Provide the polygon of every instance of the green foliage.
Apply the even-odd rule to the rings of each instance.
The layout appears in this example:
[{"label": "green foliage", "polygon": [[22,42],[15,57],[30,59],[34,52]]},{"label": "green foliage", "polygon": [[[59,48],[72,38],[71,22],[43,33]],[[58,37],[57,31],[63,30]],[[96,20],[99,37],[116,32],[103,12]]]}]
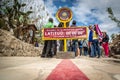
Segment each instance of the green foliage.
[{"label": "green foliage", "polygon": [[113,15],[113,12],[111,8],[110,7],[106,10],[110,13],[109,14]]},{"label": "green foliage", "polygon": [[34,12],[32,11],[28,11],[27,10],[26,15],[28,15],[32,13]]},{"label": "green foliage", "polygon": [[38,30],[38,32],[37,30],[35,34],[38,34],[40,36],[34,39],[36,41],[37,39],[38,43],[43,44],[44,44],[44,41],[42,39],[42,34],[41,36],[42,31],[40,30]]},{"label": "green foliage", "polygon": [[[10,28],[14,28],[13,29],[17,26],[21,25],[22,24],[27,24],[27,20],[30,18],[28,16],[33,12],[31,11],[23,12],[19,10],[27,5],[23,3],[24,4],[19,3],[19,0],[13,0],[13,4],[9,5],[7,5],[11,2],[8,0],[4,0],[1,4],[0,10],[2,13],[2,19],[8,18],[9,19],[5,20],[10,27]],[[17,24],[15,22],[16,20]],[[22,15],[22,19],[21,17]]]},{"label": "green foliage", "polygon": [[115,34],[112,34],[111,37],[112,40],[114,40],[115,36]]},{"label": "green foliage", "polygon": [[22,7],[25,7],[27,5],[25,4],[21,4]]},{"label": "green foliage", "polygon": [[40,44],[44,44],[44,42],[41,37],[40,39],[39,37],[38,41]]},{"label": "green foliage", "polygon": [[3,28],[5,26],[5,22],[1,17],[0,19],[0,28]]},{"label": "green foliage", "polygon": [[115,22],[117,23],[118,27],[120,27],[120,20],[115,17],[111,7],[109,7],[108,9],[107,7],[107,11],[109,14],[109,18]]}]

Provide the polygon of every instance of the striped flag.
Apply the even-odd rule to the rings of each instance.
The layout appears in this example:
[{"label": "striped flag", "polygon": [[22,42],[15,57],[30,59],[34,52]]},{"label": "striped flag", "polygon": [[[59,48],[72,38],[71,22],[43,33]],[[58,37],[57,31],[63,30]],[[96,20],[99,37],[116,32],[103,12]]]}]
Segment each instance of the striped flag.
[{"label": "striped flag", "polygon": [[99,39],[102,39],[102,33],[99,27],[98,28],[98,24],[95,25],[96,29],[97,33],[98,33]]}]

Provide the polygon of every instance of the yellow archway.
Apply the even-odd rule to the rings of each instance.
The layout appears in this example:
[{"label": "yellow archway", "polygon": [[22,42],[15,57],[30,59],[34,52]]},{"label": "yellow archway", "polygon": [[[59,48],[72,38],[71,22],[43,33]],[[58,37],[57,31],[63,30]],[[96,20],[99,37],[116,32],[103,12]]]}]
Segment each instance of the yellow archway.
[{"label": "yellow archway", "polygon": [[[68,21],[69,23],[72,18],[72,11],[68,8],[64,7],[62,8],[61,8],[57,11],[56,16],[57,19],[61,22],[63,22],[64,26],[64,28],[66,28],[66,24]],[[64,50],[66,53],[67,50],[67,46],[66,48],[67,43],[66,45],[66,39],[64,39]]]}]

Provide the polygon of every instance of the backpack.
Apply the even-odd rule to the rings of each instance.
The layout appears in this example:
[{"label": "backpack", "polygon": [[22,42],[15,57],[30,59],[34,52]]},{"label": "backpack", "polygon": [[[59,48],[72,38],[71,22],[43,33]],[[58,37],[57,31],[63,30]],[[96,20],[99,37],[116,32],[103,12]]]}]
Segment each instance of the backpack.
[{"label": "backpack", "polygon": [[79,42],[78,40],[79,47],[82,48],[82,44],[83,44],[81,40]]}]

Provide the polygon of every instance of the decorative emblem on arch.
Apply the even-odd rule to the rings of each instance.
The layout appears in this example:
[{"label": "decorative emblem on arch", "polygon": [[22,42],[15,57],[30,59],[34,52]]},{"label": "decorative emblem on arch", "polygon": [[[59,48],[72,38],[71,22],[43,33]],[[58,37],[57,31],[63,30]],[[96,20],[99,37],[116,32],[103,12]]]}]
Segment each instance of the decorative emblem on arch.
[{"label": "decorative emblem on arch", "polygon": [[61,22],[69,22],[72,18],[72,11],[68,8],[60,8],[57,13],[56,15],[57,19]]}]

